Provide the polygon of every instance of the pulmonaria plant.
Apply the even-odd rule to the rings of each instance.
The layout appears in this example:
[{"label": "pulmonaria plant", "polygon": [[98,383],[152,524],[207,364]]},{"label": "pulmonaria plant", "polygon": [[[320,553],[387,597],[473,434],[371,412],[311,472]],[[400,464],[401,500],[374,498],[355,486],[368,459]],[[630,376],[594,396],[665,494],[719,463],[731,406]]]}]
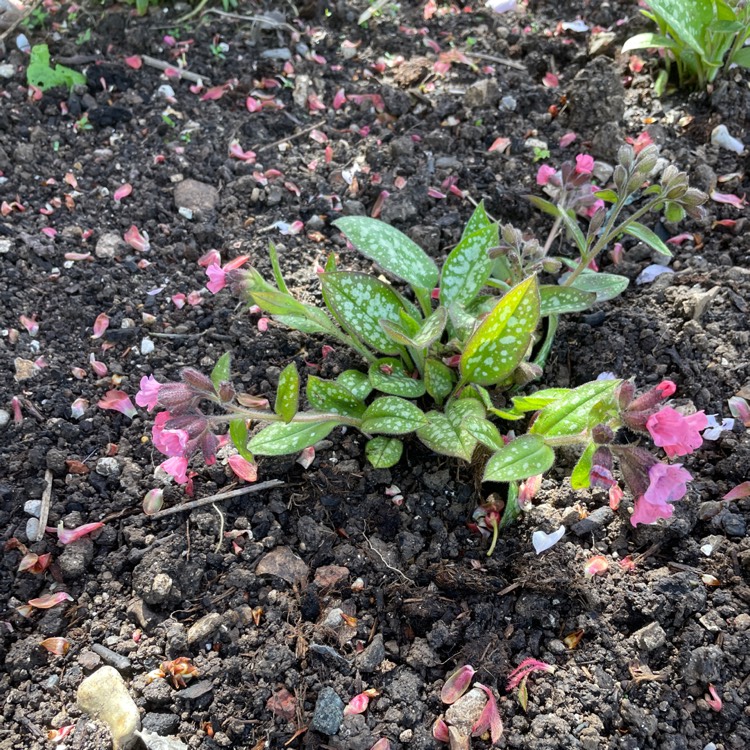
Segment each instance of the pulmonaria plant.
[{"label": "pulmonaria plant", "polygon": [[[222,356],[210,378],[189,367],[179,383],[162,384],[145,377],[135,402],[149,409],[160,407],[153,430],[154,445],[168,458],[161,466],[180,482],[187,482],[188,461],[196,454],[213,463],[225,424],[239,454],[231,468],[242,478],[254,478],[254,455],[278,455],[304,451],[341,426],[357,429],[367,437],[365,452],[374,467],[391,467],[402,457],[404,435],[413,434],[434,452],[470,461],[479,447],[488,455],[482,481],[508,483],[510,487],[502,518],[499,505],[485,509],[482,524],[492,533],[519,513],[519,482],[542,474],[554,464],[554,448],[580,444],[589,460],[598,447],[610,449],[596,435],[612,435],[626,423],[621,394],[630,385],[617,380],[597,381],[572,389],[551,388],[526,397],[512,395],[541,374],[560,314],[581,311],[624,290],[627,279],[589,269],[598,254],[620,235],[629,234],[668,255],[670,250],[638,220],[648,212],[663,210],[670,220],[697,214],[705,196],[687,186],[687,176],[668,166],[657,185],[647,181],[657,164],[657,149],[650,145],[637,154],[629,146],[621,149],[611,188],[600,189],[591,183],[598,164],[587,154],[539,177],[554,202],[535,197],[533,203],[556,218],[544,246],[509,225],[498,226],[479,203],[459,241],[440,268],[417,244],[393,227],[372,218],[345,217],[334,222],[355,248],[389,275],[395,283],[364,273],[339,270],[334,254],[319,275],[325,309],[296,300],[282,277],[276,249],[270,246],[273,284],[241,257],[222,266],[217,252],[206,259],[210,290],[217,292],[225,286],[245,294],[250,304],[283,325],[310,334],[320,334],[352,348],[366,363],[367,371],[347,370],[330,382],[310,374],[305,385],[306,408],[301,408],[301,377],[293,362],[281,372],[274,404],[237,393],[231,384],[229,355]],[[574,242],[580,259],[548,256],[553,242],[564,230]],[[662,414],[654,431],[658,444],[678,450],[688,443],[671,443],[669,414]],[[501,433],[494,420],[517,421],[536,411],[525,434]],[[642,195],[644,204],[624,216],[625,206]],[[567,264],[572,269],[555,283],[551,276]],[[677,489],[658,493],[658,499],[676,500]],[[577,223],[580,214],[590,218],[586,234]],[[531,497],[526,484],[520,502]],[[658,485],[677,477],[672,471]],[[243,461],[245,474],[234,465]]]}]

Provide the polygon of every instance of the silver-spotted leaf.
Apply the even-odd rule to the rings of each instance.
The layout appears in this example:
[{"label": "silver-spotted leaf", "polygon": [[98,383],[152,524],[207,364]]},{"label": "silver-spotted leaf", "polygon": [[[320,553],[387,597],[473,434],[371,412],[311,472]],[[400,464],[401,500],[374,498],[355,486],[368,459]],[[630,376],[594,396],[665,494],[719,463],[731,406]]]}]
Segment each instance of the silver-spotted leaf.
[{"label": "silver-spotted leaf", "polygon": [[372,348],[385,354],[399,354],[399,347],[385,332],[380,324],[380,320],[387,320],[398,324],[400,320],[399,312],[405,310],[401,298],[389,285],[364,273],[335,272],[321,274],[320,278],[326,304],[350,334],[359,339]]},{"label": "silver-spotted leaf", "polygon": [[382,358],[370,365],[368,373],[369,381],[373,388],[383,393],[406,398],[417,398],[425,394],[425,386],[423,380],[411,378],[406,372],[400,360],[393,358]]},{"label": "silver-spotted leaf", "polygon": [[365,403],[340,383],[324,380],[314,376],[308,376],[306,394],[309,405],[314,409],[331,414],[335,414],[358,419],[364,414],[366,407]]},{"label": "silver-spotted leaf", "polygon": [[477,442],[474,437],[454,426],[443,412],[431,411],[426,414],[426,424],[417,430],[417,437],[430,449],[439,454],[460,458],[469,461],[472,455]]},{"label": "silver-spotted leaf", "polygon": [[597,380],[582,385],[544,407],[531,427],[530,432],[537,435],[549,437],[575,436],[581,434],[589,425],[591,411],[603,400],[613,400],[615,390],[622,381],[616,380]]},{"label": "silver-spotted leaf", "polygon": [[290,422],[297,413],[299,406],[299,375],[295,364],[291,363],[282,370],[279,376],[275,405],[275,412],[282,417],[284,422]]},{"label": "silver-spotted leaf", "polygon": [[448,397],[452,391],[455,383],[455,371],[438,360],[429,358],[425,361],[424,372],[424,380],[426,389],[430,396],[440,405],[444,399]]},{"label": "silver-spotted leaf", "polygon": [[296,422],[286,423],[276,422],[269,425],[253,436],[247,446],[248,450],[255,455],[284,455],[298,452],[313,445],[328,436],[333,429],[341,423],[337,421],[316,422]]},{"label": "silver-spotted leaf", "polygon": [[496,451],[501,449],[505,444],[496,426],[486,419],[481,419],[472,416],[464,421],[462,426],[466,431],[480,442],[491,450]]},{"label": "silver-spotted leaf", "polygon": [[381,221],[372,218],[351,216],[339,219],[333,224],[343,232],[358,251],[376,263],[387,272],[411,285],[412,287],[430,290],[437,285],[438,270],[433,260],[415,243],[408,237],[397,229]]},{"label": "silver-spotted leaf", "polygon": [[526,434],[514,439],[491,456],[486,466],[483,481],[506,482],[521,480],[546,472],[554,463],[554,451],[546,445],[542,436]]},{"label": "silver-spotted leaf", "polygon": [[629,286],[629,278],[616,274],[597,272],[583,272],[573,283],[571,286],[582,291],[595,293],[597,302],[609,301],[620,295]]},{"label": "silver-spotted leaf", "polygon": [[447,322],[447,308],[440,306],[422,323],[420,330],[413,336],[413,347],[420,349],[425,349],[441,338]]},{"label": "silver-spotted leaf", "polygon": [[360,428],[363,433],[372,434],[401,435],[416,431],[426,423],[425,415],[419,408],[410,402],[396,396],[385,396],[376,399],[368,406],[362,417],[362,422]]},{"label": "silver-spotted leaf", "polygon": [[222,382],[228,382],[231,377],[231,356],[229,352],[227,352],[220,357],[217,361],[211,373],[210,377],[215,389],[218,391]]},{"label": "silver-spotted leaf", "polygon": [[550,388],[537,391],[533,394],[513,398],[513,410],[522,412],[537,411],[571,393],[573,389],[563,388]]},{"label": "silver-spotted leaf", "polygon": [[372,390],[368,375],[359,371],[349,369],[339,374],[336,379],[339,384],[351,392],[357,399],[365,400]]},{"label": "silver-spotted leaf", "polygon": [[542,285],[540,289],[540,313],[542,317],[551,315],[578,312],[588,309],[596,300],[596,293],[588,292],[572,287],[565,287],[550,285]]},{"label": "silver-spotted leaf", "polygon": [[504,295],[467,341],[460,362],[461,377],[467,382],[488,385],[496,384],[508,377],[522,360],[528,349],[531,337],[539,321],[540,309],[540,298],[536,277],[532,276],[516,285]]},{"label": "silver-spotted leaf", "polygon": [[365,446],[365,454],[371,465],[375,468],[389,468],[393,466],[400,460],[403,450],[403,442],[397,438],[389,437],[382,435],[378,435],[367,442]]}]

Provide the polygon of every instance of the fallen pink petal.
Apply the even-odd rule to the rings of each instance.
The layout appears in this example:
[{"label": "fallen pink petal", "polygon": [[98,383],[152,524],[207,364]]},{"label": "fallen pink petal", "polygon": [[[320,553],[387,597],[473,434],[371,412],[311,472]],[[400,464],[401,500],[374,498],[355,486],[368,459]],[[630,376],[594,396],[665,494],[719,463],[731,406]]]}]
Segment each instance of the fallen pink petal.
[{"label": "fallen pink petal", "polygon": [[723,708],[723,702],[716,689],[713,684],[709,683],[708,686],[708,695],[704,696],[704,699],[711,709],[716,712],[721,712]]},{"label": "fallen pink petal", "polygon": [[153,488],[147,492],[143,499],[142,507],[145,514],[148,515],[152,515],[162,509],[164,492],[161,488]]},{"label": "fallen pink petal", "polygon": [[739,420],[746,427],[750,427],[750,405],[745,398],[738,396],[733,396],[728,399],[728,405],[732,416]]},{"label": "fallen pink petal", "polygon": [[550,673],[554,673],[556,668],[548,663],[530,657],[525,659],[509,674],[506,689],[508,691],[512,690],[516,687],[527,677],[533,673],[539,671]]},{"label": "fallen pink petal", "polygon": [[73,597],[68,592],[59,592],[52,594],[48,594],[41,597],[35,598],[28,601],[28,606],[39,609],[48,609],[58,605],[66,601],[73,601]]},{"label": "fallen pink petal", "polygon": [[66,545],[88,535],[104,526],[103,522],[96,522],[83,525],[73,529],[65,529],[61,524],[56,527],[46,527],[48,532],[56,534],[60,543]]},{"label": "fallen pink petal", "polygon": [[132,194],[133,188],[130,183],[125,183],[115,190],[113,197],[116,202],[121,202],[125,198]]},{"label": "fallen pink petal", "polygon": [[124,58],[124,61],[127,66],[135,70],[141,69],[142,65],[142,58],[138,55],[133,55],[128,57]]},{"label": "fallen pink petal", "polygon": [[31,336],[36,336],[39,331],[39,325],[36,319],[36,313],[30,317],[23,315],[19,315],[19,321]]},{"label": "fallen pink petal", "polygon": [[559,145],[560,148],[566,148],[577,140],[577,134],[571,131],[565,134],[560,138]]},{"label": "fallen pink petal", "polygon": [[723,500],[727,500],[729,501],[742,499],[750,497],[750,481],[746,481],[733,488],[722,497]]},{"label": "fallen pink petal", "polygon": [[450,735],[448,726],[442,718],[438,718],[433,724],[432,733],[433,738],[439,742],[448,743],[450,742]]},{"label": "fallen pink petal", "polygon": [[95,320],[93,327],[93,334],[91,338],[97,339],[102,337],[109,326],[110,320],[106,313],[100,313]]},{"label": "fallen pink petal", "polygon": [[450,704],[454,703],[467,691],[475,673],[474,668],[468,664],[460,667],[451,674],[446,680],[441,690],[441,699],[443,703]]},{"label": "fallen pink petal", "polygon": [[487,702],[481,714],[472,728],[472,736],[482,736],[489,728],[491,740],[493,744],[499,742],[503,731],[503,726],[494,693],[490,688],[478,682],[475,686],[484,691],[487,696]]},{"label": "fallen pink petal", "polygon": [[712,190],[709,195],[712,200],[718,203],[727,204],[732,206],[738,209],[742,209],[746,203],[746,196],[740,197],[734,194],[721,193],[715,190]]},{"label": "fallen pink petal", "polygon": [[344,709],[344,715],[346,716],[364,713],[369,705],[370,697],[368,694],[363,692],[352,698]]},{"label": "fallen pink petal", "polygon": [[118,411],[131,419],[137,414],[137,410],[127,394],[118,390],[114,389],[107,392],[103,398],[98,403],[99,408]]},{"label": "fallen pink petal", "polygon": [[243,457],[237,454],[229,457],[228,464],[236,476],[250,483],[257,481],[257,465],[249,461]]},{"label": "fallen pink petal", "polygon": [[598,575],[603,575],[609,568],[609,563],[605,557],[601,555],[596,555],[587,560],[584,566],[584,572],[587,577],[592,577]]},{"label": "fallen pink petal", "polygon": [[138,252],[148,252],[150,249],[150,245],[148,235],[144,233],[142,234],[138,228],[134,225],[132,225],[125,233],[123,237],[125,243]]},{"label": "fallen pink petal", "polygon": [[96,360],[95,355],[92,353],[89,358],[89,362],[93,371],[97,376],[101,378],[106,376],[108,372],[108,368],[103,362]]},{"label": "fallen pink petal", "polygon": [[308,469],[313,462],[315,458],[315,450],[314,446],[309,446],[302,451],[296,462],[303,467],[304,470]]}]

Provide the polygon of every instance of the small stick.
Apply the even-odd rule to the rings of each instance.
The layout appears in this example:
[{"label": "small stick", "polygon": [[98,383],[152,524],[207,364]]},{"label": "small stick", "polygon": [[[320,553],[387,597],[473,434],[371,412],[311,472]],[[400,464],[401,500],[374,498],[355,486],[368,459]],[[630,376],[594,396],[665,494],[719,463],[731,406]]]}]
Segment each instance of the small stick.
[{"label": "small stick", "polygon": [[317,123],[305,129],[294,134],[278,140],[271,143],[258,146],[252,146],[251,151],[259,152],[269,148],[272,148],[286,142],[289,142],[310,132],[315,129],[325,125],[326,120],[322,120]]},{"label": "small stick", "polygon": [[43,0],[36,0],[32,5],[25,9],[25,11],[20,14],[16,20],[12,22],[10,26],[0,35],[0,42],[6,38],[21,24],[32,15],[32,14],[41,4]]},{"label": "small stick", "polygon": [[522,64],[509,59],[475,52],[470,52],[469,55],[479,59],[503,65],[522,71],[527,72],[526,67]]},{"label": "small stick", "polygon": [[177,70],[180,74],[180,78],[188,80],[198,84],[204,84],[210,86],[211,82],[209,78],[178,67],[167,62],[145,55],[141,55],[142,62],[151,67],[164,71],[171,69]]},{"label": "small stick", "polygon": [[245,487],[230,491],[209,496],[154,513],[149,518],[154,519],[158,519],[173,515],[183,511],[187,511],[234,497],[249,493],[257,492],[285,485],[281,480],[270,480],[256,485]]},{"label": "small stick", "polygon": [[45,473],[45,481],[46,485],[42,495],[38,529],[34,541],[39,541],[43,538],[48,520],[50,508],[53,478],[51,470],[47,469]]}]

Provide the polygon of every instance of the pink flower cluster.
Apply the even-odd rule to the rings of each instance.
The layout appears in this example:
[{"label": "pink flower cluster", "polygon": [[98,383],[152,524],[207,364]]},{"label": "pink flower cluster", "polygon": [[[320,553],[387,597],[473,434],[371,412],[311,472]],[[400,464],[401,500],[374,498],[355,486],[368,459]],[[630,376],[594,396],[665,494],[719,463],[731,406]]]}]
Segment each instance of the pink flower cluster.
[{"label": "pink flower cluster", "polygon": [[213,261],[207,266],[206,271],[209,281],[206,286],[212,294],[216,294],[227,285],[227,276],[233,271],[239,268],[249,260],[249,256],[243,255],[228,262],[223,266],[219,265],[220,257]]}]

